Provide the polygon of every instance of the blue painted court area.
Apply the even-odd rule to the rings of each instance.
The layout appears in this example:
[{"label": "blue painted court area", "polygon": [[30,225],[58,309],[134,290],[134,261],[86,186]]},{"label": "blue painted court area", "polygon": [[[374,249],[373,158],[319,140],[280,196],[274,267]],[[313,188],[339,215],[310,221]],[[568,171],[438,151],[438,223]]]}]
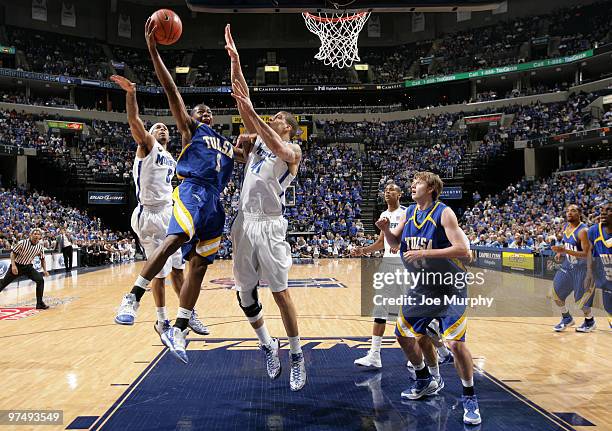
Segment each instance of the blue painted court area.
[{"label": "blue painted court area", "polygon": [[288,353],[286,346],[282,351],[283,372],[277,380],[270,381],[265,372],[262,353],[256,347],[256,340],[191,340],[188,350],[190,363],[184,366],[166,351],[162,352],[108,412],[99,419],[92,429],[111,430],[333,430],[406,430],[425,431],[458,430],[532,431],[571,430],[571,427],[508,389],[494,378],[483,373],[476,373],[475,381],[483,419],[482,426],[465,426],[462,421],[461,384],[452,365],[444,365],[441,370],[446,386],[440,395],[417,401],[401,401],[400,392],[410,385],[411,378],[402,353],[398,347],[384,348],[382,352],[384,369],[376,371],[354,367],[353,360],[365,354],[368,343],[366,338],[346,338],[342,339],[306,339],[304,348],[308,375],[307,386],[301,392],[291,392],[288,383]]}]

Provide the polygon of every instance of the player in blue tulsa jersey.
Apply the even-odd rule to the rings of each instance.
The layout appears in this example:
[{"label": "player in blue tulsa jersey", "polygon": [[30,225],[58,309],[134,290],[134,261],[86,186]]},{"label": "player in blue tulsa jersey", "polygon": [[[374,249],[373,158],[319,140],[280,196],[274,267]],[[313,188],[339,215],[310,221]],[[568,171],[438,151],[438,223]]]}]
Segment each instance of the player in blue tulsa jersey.
[{"label": "player in blue tulsa jersey", "polygon": [[[472,356],[465,342],[467,324],[465,310],[466,284],[458,281],[468,279],[462,260],[469,261],[471,257],[468,239],[458,224],[457,218],[452,209],[436,199],[441,195],[443,184],[439,176],[430,172],[420,172],[415,174],[411,187],[412,199],[416,202],[407,209],[405,218],[393,229],[389,228],[389,219],[381,218],[376,224],[383,232],[391,247],[400,246],[401,257],[407,270],[412,273],[421,273],[423,278],[408,289],[405,296],[416,300],[401,307],[396,327],[396,335],[401,348],[414,367],[417,378],[414,385],[401,394],[403,398],[413,400],[438,393],[445,385],[440,376],[436,351],[427,333],[427,327],[435,317],[440,321],[440,329],[454,355],[456,368],[463,384],[464,423],[474,425],[482,421],[477,400],[474,392]],[[421,306],[423,299],[433,300],[446,297],[450,299],[431,306]]]},{"label": "player in blue tulsa jersey", "polygon": [[218,250],[226,216],[219,196],[231,177],[234,161],[233,147],[230,142],[211,128],[213,117],[209,106],[199,104],[188,113],[180,94],[157,50],[154,34],[155,27],[149,18],[145,27],[145,36],[156,74],[166,93],[170,108],[182,138],[182,150],[176,164],[177,177],[183,181],[173,192],[173,213],[165,240],[149,258],[136,281],[131,292],[125,296],[118,313],[135,315],[138,303],[150,281],[161,269],[168,258],[181,247],[184,258],[189,261],[189,271],[180,292],[180,304],[174,326],[166,329],[161,335],[162,341],[176,357],[187,364],[185,336],[191,315],[199,295],[201,283],[208,266],[213,262]]},{"label": "player in blue tulsa jersey", "polygon": [[576,305],[582,309],[585,317],[584,323],[575,330],[579,332],[590,332],[595,329],[595,321],[591,313],[594,291],[592,283],[586,286],[585,282],[587,265],[587,257],[590,253],[590,246],[587,236],[587,225],[581,222],[581,210],[576,204],[570,204],[566,210],[566,222],[563,232],[562,246],[553,246],[552,250],[557,253],[556,259],[561,259],[565,256],[561,266],[555,275],[553,282],[553,296],[556,304],[561,308],[562,318],[559,324],[554,327],[555,331],[560,332],[573,325],[574,321],[565,302],[566,298],[573,292]]},{"label": "player in blue tulsa jersey", "polygon": [[602,206],[599,223],[592,226],[588,229],[588,239],[592,247],[592,254],[588,256],[587,265],[587,277],[588,281],[593,280],[595,287],[602,290],[602,296],[605,310],[608,315],[608,323],[612,330],[612,203],[609,202]]}]

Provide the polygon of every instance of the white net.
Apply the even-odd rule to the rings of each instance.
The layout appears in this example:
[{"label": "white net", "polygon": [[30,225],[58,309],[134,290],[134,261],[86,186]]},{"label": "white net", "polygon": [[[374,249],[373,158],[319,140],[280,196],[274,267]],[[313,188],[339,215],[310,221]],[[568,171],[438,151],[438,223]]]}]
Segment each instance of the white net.
[{"label": "white net", "polygon": [[321,46],[315,58],[323,61],[325,65],[339,67],[339,68],[350,67],[356,61],[360,61],[358,53],[358,40],[359,34],[370,15],[370,12],[348,13],[329,13],[312,14],[307,12],[302,14],[309,31],[315,34],[320,38]]}]

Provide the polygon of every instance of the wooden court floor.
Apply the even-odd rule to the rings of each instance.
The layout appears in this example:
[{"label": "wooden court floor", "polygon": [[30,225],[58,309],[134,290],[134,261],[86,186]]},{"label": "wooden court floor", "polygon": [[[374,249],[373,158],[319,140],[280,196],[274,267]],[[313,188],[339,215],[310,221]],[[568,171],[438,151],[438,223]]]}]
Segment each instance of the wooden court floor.
[{"label": "wooden court floor", "polygon": [[[113,323],[114,314],[123,294],[129,289],[143,263],[136,263],[111,267],[92,272],[47,280],[45,295],[53,305],[51,309],[22,319],[0,321],[0,382],[0,409],[58,409],[64,411],[64,424],[60,426],[44,426],[44,430],[63,429],[76,417],[83,415],[101,416],[163,349],[153,328],[155,313],[151,294],[145,295],[134,327],[119,326]],[[537,318],[477,317],[469,320],[468,341],[477,366],[549,412],[574,412],[597,425],[575,429],[612,430],[612,376],[610,364],[612,333],[605,318],[598,317],[598,328],[594,333],[580,334],[570,331],[559,334],[552,332],[552,326],[560,320],[556,317]],[[360,261],[351,260],[323,260],[311,265],[294,265],[290,279],[303,279],[333,277],[346,288],[291,288],[291,294],[298,308],[301,337],[367,337],[371,332],[371,318],[360,316]],[[197,309],[214,338],[255,338],[237,305],[235,292],[225,288],[231,277],[231,261],[220,261],[211,266],[205,278]],[[0,294],[0,307],[5,308],[33,301],[33,288],[28,281],[10,286]],[[504,288],[541,290],[543,302],[551,282],[513,274],[498,275]],[[281,320],[269,291],[263,288],[260,296],[272,336],[285,336]],[[175,315],[177,304],[173,291],[167,286],[167,301],[171,318]],[[0,430],[33,429],[26,426],[0,426]],[[389,325],[386,335],[393,336],[393,326]]]}]

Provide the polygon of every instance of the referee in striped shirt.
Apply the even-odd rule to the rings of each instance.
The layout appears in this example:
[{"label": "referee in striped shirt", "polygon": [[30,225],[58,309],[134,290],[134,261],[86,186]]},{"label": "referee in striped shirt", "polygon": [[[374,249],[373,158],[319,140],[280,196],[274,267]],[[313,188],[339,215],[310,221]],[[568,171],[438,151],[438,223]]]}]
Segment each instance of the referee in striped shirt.
[{"label": "referee in striped shirt", "polygon": [[46,269],[46,265],[43,244],[40,242],[42,235],[41,229],[35,228],[30,231],[30,238],[19,241],[13,248],[10,255],[11,261],[11,269],[0,282],[0,292],[14,280],[21,276],[25,276],[36,283],[36,309],[48,309],[49,307],[43,302],[44,282],[43,276],[39,272],[35,270],[32,263],[36,256],[40,257],[44,276],[48,276],[49,274]]}]

